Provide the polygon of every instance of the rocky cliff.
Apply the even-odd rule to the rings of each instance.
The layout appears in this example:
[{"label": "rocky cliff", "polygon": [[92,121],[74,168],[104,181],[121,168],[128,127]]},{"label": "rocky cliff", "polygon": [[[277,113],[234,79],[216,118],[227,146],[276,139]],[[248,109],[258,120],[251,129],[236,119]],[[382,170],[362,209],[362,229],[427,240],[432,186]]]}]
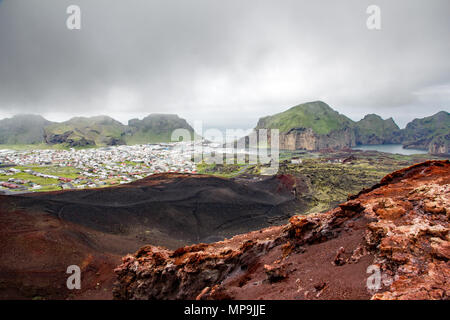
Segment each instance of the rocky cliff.
[{"label": "rocky cliff", "polygon": [[310,128],[294,128],[285,133],[280,133],[280,149],[289,150],[293,150],[302,149],[311,151],[327,149],[341,149],[357,145],[355,144],[355,135],[352,129],[346,128],[332,131],[327,134],[317,134]]},{"label": "rocky cliff", "polygon": [[403,144],[405,148],[413,148],[427,150],[433,153],[437,153],[437,151],[446,151],[443,153],[448,153],[448,146],[450,142],[450,113],[443,111],[441,111],[432,116],[420,119],[416,119],[409,123],[403,131]]},{"label": "rocky cliff", "polygon": [[448,112],[442,111],[432,116],[421,119],[416,119],[409,123],[405,129],[400,129],[392,118],[384,119],[375,114],[369,114],[359,121],[355,122],[334,110],[325,103],[320,101],[316,101],[298,105],[283,112],[270,116],[264,117],[259,120],[255,130],[262,129],[279,129],[280,149],[291,150],[300,149],[314,151],[325,149],[342,149],[365,144],[373,145],[380,144],[402,144],[406,148],[427,150],[433,154],[448,154],[450,127],[450,117]]},{"label": "rocky cliff", "polygon": [[432,139],[428,146],[428,152],[431,154],[437,154],[435,155],[444,154],[449,155],[450,153],[450,132],[449,134],[437,136],[436,137]]},{"label": "rocky cliff", "polygon": [[279,129],[280,149],[291,150],[302,149],[311,151],[331,148],[334,149],[340,149],[353,146],[356,144],[353,121],[340,114],[321,101],[316,101],[298,105],[284,112],[275,115],[262,118],[259,120],[255,130],[262,129]]},{"label": "rocky cliff", "polygon": [[[254,129],[279,129],[280,149],[291,150],[301,149],[312,151],[327,149],[344,149],[362,144],[403,144],[405,148],[411,148],[427,150],[432,154],[449,154],[450,136],[450,116],[448,112],[442,111],[432,116],[410,122],[405,129],[400,130],[392,118],[384,120],[378,115],[372,114],[365,116],[362,120],[355,122],[329,107],[325,102],[316,101],[298,105],[278,114],[261,118]],[[195,134],[193,128],[183,119],[171,114],[152,114],[140,120],[136,119],[131,119],[126,126],[108,116],[90,117],[92,118],[79,117],[60,123],[52,123],[39,116],[16,116],[10,119],[0,120],[0,144],[30,144],[35,143],[62,144],[74,147],[156,143],[163,142],[171,142],[171,136],[175,129],[185,129],[191,133],[191,139]],[[256,130],[249,136],[254,138]],[[244,142],[247,138],[242,138],[239,142]]]},{"label": "rocky cliff", "polygon": [[116,268],[117,280],[114,290],[115,299],[448,299],[450,294],[450,223],[450,161],[428,161],[389,174],[376,185],[353,196],[333,210],[306,216],[293,216],[287,225],[269,228],[237,236],[227,240],[211,244],[197,244],[172,251],[161,247],[147,246],[122,259],[122,264]]}]

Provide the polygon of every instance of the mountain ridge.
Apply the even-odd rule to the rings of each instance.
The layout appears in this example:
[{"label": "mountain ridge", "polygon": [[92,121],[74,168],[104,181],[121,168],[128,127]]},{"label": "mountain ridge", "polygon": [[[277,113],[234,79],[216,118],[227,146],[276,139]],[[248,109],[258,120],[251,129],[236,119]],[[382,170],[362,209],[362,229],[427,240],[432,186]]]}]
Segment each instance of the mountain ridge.
[{"label": "mountain ridge", "polygon": [[72,147],[76,146],[83,147],[81,146],[115,145],[125,144],[122,138],[123,133],[125,129],[124,125],[110,117],[102,115],[101,116],[87,117],[74,117],[65,122],[53,124],[44,128],[44,139],[47,144],[52,144],[67,143]]},{"label": "mountain ridge", "polygon": [[441,111],[429,117],[421,118],[417,118],[407,124],[407,125],[403,131],[404,143],[405,148],[417,148],[421,149],[426,148],[430,148],[430,153],[442,151],[449,154],[450,132],[450,113],[445,111]]},{"label": "mountain ridge", "polygon": [[191,137],[194,132],[193,128],[188,124],[186,120],[175,114],[168,114],[152,113],[141,120],[137,119],[132,119],[128,121],[128,130],[125,137],[127,144],[166,142],[170,142],[172,132],[177,129],[186,129],[191,133]]},{"label": "mountain ridge", "polygon": [[263,129],[278,129],[280,133],[280,149],[295,150],[302,149],[312,151],[324,149],[343,149],[365,144],[402,144],[406,148],[415,148],[425,150],[433,154],[449,154],[450,135],[450,117],[448,112],[441,111],[431,116],[419,119],[415,119],[408,124],[405,129],[400,129],[392,117],[384,119],[375,114],[369,114],[359,121],[354,121],[339,113],[322,101],[314,101],[300,104],[280,113],[260,118],[254,130]]},{"label": "mountain ridge", "polygon": [[364,118],[360,120],[355,123],[356,129],[357,140],[357,144],[375,144],[396,143],[400,143],[401,139],[400,135],[401,130],[395,122],[392,117],[386,119],[382,119],[379,115],[373,114],[367,114]]},{"label": "mountain ridge", "polygon": [[[443,110],[431,116],[412,120],[404,129],[400,129],[391,116],[386,120],[375,114],[369,114],[359,121],[354,121],[338,112],[322,101],[313,101],[300,104],[278,113],[260,118],[254,130],[263,129],[280,129],[280,149],[295,150],[302,149],[312,151],[328,149],[344,149],[363,144],[403,144],[404,148],[427,150],[431,154],[450,154],[450,114]],[[194,131],[187,121],[175,114],[152,113],[142,119],[130,119],[126,125],[106,115],[90,117],[75,117],[63,122],[51,122],[39,115],[20,115],[0,120],[0,144],[31,144],[46,143],[50,145],[61,144],[73,147],[104,146],[170,142],[172,132],[176,129],[186,129],[194,136]]]},{"label": "mountain ridge", "polygon": [[319,134],[327,134],[334,130],[342,129],[344,125],[349,125],[352,121],[352,120],[334,110],[324,102],[320,101],[314,101],[295,106],[283,112],[278,113],[274,115],[261,118],[258,122],[256,129],[264,128],[271,129],[278,129],[282,132],[287,132],[296,127],[295,123],[302,122],[303,124],[302,128],[310,128]]},{"label": "mountain ridge", "polygon": [[192,135],[194,132],[193,128],[188,124],[186,120],[174,114],[151,114],[145,117],[141,120],[137,119],[131,119],[127,125],[125,125],[111,117],[103,115],[88,117],[78,116],[62,122],[55,122],[49,121],[39,115],[19,115],[0,120],[0,144],[8,145],[31,144],[65,145],[72,147],[109,146],[131,144],[144,144],[151,143],[170,142],[172,132],[176,129],[187,129]]},{"label": "mountain ridge", "polygon": [[0,119],[0,144],[34,144],[43,143],[44,141],[43,133],[46,126],[53,124],[54,123],[39,115],[29,114],[18,114],[10,118]]}]

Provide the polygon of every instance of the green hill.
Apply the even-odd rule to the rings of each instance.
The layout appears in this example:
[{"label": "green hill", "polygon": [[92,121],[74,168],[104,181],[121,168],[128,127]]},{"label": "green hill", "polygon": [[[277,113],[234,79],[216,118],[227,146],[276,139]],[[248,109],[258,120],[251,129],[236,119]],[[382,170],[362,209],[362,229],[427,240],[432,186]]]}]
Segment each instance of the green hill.
[{"label": "green hill", "polygon": [[152,114],[141,120],[137,119],[130,120],[128,125],[124,125],[110,117],[106,116],[84,117],[75,117],[67,121],[59,123],[50,122],[39,116],[18,115],[10,119],[0,120],[0,144],[7,145],[24,145],[44,143],[51,145],[59,145],[73,147],[106,146],[128,144],[141,144],[165,142],[170,142],[173,131],[177,129],[187,129],[190,133],[194,132],[193,128],[183,119],[174,114]]},{"label": "green hill", "polygon": [[392,118],[384,120],[379,116],[375,114],[366,115],[362,120],[357,122],[355,127],[356,133],[356,140],[357,144],[377,144],[400,143],[402,138],[400,129],[397,125]]},{"label": "green hill", "polygon": [[44,128],[53,123],[38,115],[16,115],[15,117],[0,120],[0,144],[6,144],[10,145],[21,144],[37,144],[44,142],[43,132],[44,134]]},{"label": "green hill", "polygon": [[362,120],[355,122],[334,110],[324,102],[316,101],[298,105],[280,113],[260,119],[255,129],[280,129],[280,147],[288,149],[296,149],[317,150],[329,148],[344,148],[364,144],[403,144],[405,148],[428,149],[430,153],[448,153],[450,143],[449,139],[450,133],[450,116],[448,112],[442,111],[432,116],[414,120],[407,125],[405,129],[401,130],[392,118],[384,120],[379,116],[375,114],[366,115]]},{"label": "green hill", "polygon": [[450,131],[448,134],[444,134],[440,135],[437,136],[432,139],[429,145],[428,150],[430,154],[444,154],[449,155],[450,153]]},{"label": "green hill", "polygon": [[186,120],[179,117],[173,114],[152,114],[141,120],[137,119],[133,119],[129,121],[125,140],[127,144],[140,144],[164,142],[171,142],[171,136],[174,130],[179,129],[187,129],[192,134],[194,131],[192,127],[188,124]]},{"label": "green hill", "polygon": [[[384,120],[379,116],[374,114],[369,114],[359,121],[355,122],[334,110],[324,102],[317,101],[300,104],[283,112],[261,118],[255,129],[280,129],[280,148],[291,150],[299,149],[312,150],[336,149],[352,147],[358,144],[376,144],[403,143],[405,148],[412,148],[423,149],[435,154],[448,153],[450,142],[450,116],[448,112],[442,111],[432,116],[412,121],[401,131],[392,118]],[[192,139],[195,131],[185,120],[173,114],[151,114],[141,120],[137,119],[131,119],[126,126],[108,116],[86,117],[76,117],[61,123],[54,123],[36,115],[18,115],[11,118],[0,120],[0,145],[13,145],[48,144],[74,147],[141,144],[165,142],[171,142],[171,135],[175,129],[185,129],[189,131]]]},{"label": "green hill", "polygon": [[428,149],[432,141],[444,143],[448,144],[448,137],[450,133],[450,113],[443,111],[441,111],[432,116],[420,119],[416,119],[409,123],[403,131],[403,143],[406,148]]},{"label": "green hill", "polygon": [[44,137],[47,144],[67,144],[72,147],[77,146],[94,146],[117,145],[124,144],[123,136],[125,135],[126,126],[115,120],[106,116],[98,116],[94,117],[75,117],[65,122],[53,124],[44,128]]},{"label": "green hill", "polygon": [[264,128],[271,129],[278,129],[282,132],[286,133],[292,129],[301,128],[311,128],[316,134],[327,134],[332,131],[344,129],[354,125],[352,120],[334,110],[325,103],[321,101],[315,101],[302,104],[295,106],[286,111],[274,115],[261,118],[258,122],[256,129],[260,129]]}]

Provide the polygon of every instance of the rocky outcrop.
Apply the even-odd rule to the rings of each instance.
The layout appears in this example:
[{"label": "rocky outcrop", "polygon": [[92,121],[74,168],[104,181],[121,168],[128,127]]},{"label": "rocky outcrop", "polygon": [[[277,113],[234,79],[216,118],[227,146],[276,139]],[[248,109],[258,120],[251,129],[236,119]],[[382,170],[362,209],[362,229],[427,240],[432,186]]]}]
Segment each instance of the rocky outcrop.
[{"label": "rocky outcrop", "polygon": [[[344,149],[363,144],[403,144],[404,148],[428,150],[432,154],[448,154],[450,141],[450,117],[448,112],[442,111],[432,116],[421,119],[416,119],[409,123],[405,129],[400,130],[392,118],[384,120],[379,116],[374,114],[369,114],[359,121],[355,122],[334,110],[321,100],[298,105],[278,114],[260,118],[255,129],[279,130],[279,143],[280,149],[289,150],[304,150],[313,151],[333,149]],[[191,139],[198,137],[186,120],[172,114],[151,114],[141,120],[137,119],[130,119],[127,126],[107,116],[101,116],[88,118],[82,117],[73,118],[63,123],[52,123],[39,116],[22,115],[8,119],[0,120],[0,144],[28,144],[32,143],[63,144],[74,147],[93,146],[109,146],[127,144],[141,144],[167,142],[172,142],[172,133],[177,129],[185,129],[191,134]],[[255,130],[249,137],[240,138],[239,142],[254,147]]]},{"label": "rocky outcrop", "polygon": [[364,190],[336,208],[325,213],[291,217],[288,225],[269,228],[241,235],[214,244],[197,244],[172,251],[160,247],[146,246],[134,254],[124,257],[120,266],[116,268],[117,280],[114,290],[114,298],[122,299],[448,299],[450,292],[450,220],[450,161],[428,161],[395,172],[387,176],[372,188]]},{"label": "rocky outcrop", "polygon": [[[353,126],[353,121],[334,110],[325,103],[321,101],[315,101],[301,104],[281,113],[259,119],[258,123],[255,130],[264,129],[270,130],[275,129],[279,129],[279,149],[292,150],[300,149],[312,151],[327,149],[341,149],[350,147],[356,144],[355,134]],[[270,136],[268,140],[270,144]]]},{"label": "rocky outcrop", "polygon": [[344,149],[355,145],[355,134],[351,129],[347,128],[330,132],[330,133],[322,135],[316,133],[310,128],[293,128],[289,132],[280,134],[280,149],[289,150],[296,150],[300,149],[312,151],[327,149]]},{"label": "rocky outcrop", "polygon": [[95,141],[91,140],[88,140],[84,137],[78,137],[76,140],[73,136],[74,131],[68,131],[61,134],[57,134],[49,132],[44,132],[44,138],[46,143],[49,144],[66,144],[71,147],[77,147],[94,146],[96,145]]},{"label": "rocky outcrop", "polygon": [[402,131],[404,148],[419,149],[434,151],[433,154],[442,153],[439,151],[446,151],[445,148],[450,144],[450,113],[443,111],[441,111],[432,116],[414,120],[407,124],[406,128]]},{"label": "rocky outcrop", "polygon": [[[354,132],[351,128],[346,128],[332,131],[327,134],[318,134],[310,128],[294,128],[286,132],[278,132],[279,142],[279,149],[284,150],[306,150],[310,151],[329,150],[337,150],[346,149],[353,146],[356,146],[356,141]],[[239,143],[243,143],[247,146],[256,147],[256,141],[262,137],[264,133],[254,131],[247,137],[241,138]],[[274,147],[272,141],[271,128],[267,132],[267,141],[268,145]]]},{"label": "rocky outcrop", "polygon": [[61,134],[56,134],[48,132],[44,132],[44,139],[46,143],[51,144],[58,144],[65,143],[70,135],[74,132],[72,131],[68,131]]},{"label": "rocky outcrop", "polygon": [[438,136],[433,139],[430,143],[428,147],[428,151],[430,154],[437,155],[449,155],[450,153],[450,132],[449,134]]},{"label": "rocky outcrop", "polygon": [[[359,121],[355,122],[334,110],[325,103],[320,101],[316,101],[298,105],[275,115],[260,118],[254,131],[250,136],[255,134],[256,130],[263,129],[279,129],[280,149],[289,150],[301,150],[316,151],[326,149],[343,149],[350,148],[356,145],[403,144],[404,148],[429,150],[431,154],[446,154],[448,151],[450,127],[450,118],[448,112],[442,111],[432,116],[421,119],[416,119],[408,124],[406,128],[401,130],[391,117],[385,120],[375,114],[369,114]],[[255,141],[254,138],[249,140],[251,145],[255,146],[250,141]]]}]

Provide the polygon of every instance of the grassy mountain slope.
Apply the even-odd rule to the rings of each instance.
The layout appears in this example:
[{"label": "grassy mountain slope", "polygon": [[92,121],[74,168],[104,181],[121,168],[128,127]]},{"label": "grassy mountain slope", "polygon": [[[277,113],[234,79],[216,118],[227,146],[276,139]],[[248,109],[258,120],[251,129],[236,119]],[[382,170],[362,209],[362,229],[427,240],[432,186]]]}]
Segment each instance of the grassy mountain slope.
[{"label": "grassy mountain slope", "polygon": [[[401,131],[392,118],[384,120],[376,114],[367,115],[362,120],[355,122],[334,110],[324,102],[316,101],[301,104],[277,114],[261,118],[258,122],[256,129],[279,129],[281,133],[287,133],[293,129],[303,129],[296,131],[301,132],[305,129],[311,129],[317,136],[303,136],[303,144],[310,144],[312,148],[320,148],[333,147],[337,148],[350,147],[356,144],[375,144],[402,143],[407,148],[415,148],[427,150],[431,153],[448,153],[450,142],[450,116],[448,112],[442,111],[432,116],[412,121]],[[0,145],[37,145],[46,143],[54,146],[59,145],[71,147],[99,146],[125,144],[140,144],[166,142],[171,142],[171,135],[175,129],[187,129],[192,135],[195,131],[185,120],[173,114],[151,114],[142,120],[132,119],[125,125],[107,116],[88,117],[77,117],[61,123],[53,123],[40,116],[32,115],[19,115],[12,118],[0,120]],[[288,139],[283,143],[294,148],[300,147],[295,142]]]},{"label": "grassy mountain slope", "polygon": [[349,127],[353,127],[354,124],[352,120],[334,110],[325,103],[321,101],[315,101],[302,104],[293,107],[286,111],[274,115],[261,118],[258,122],[256,129],[260,129],[264,128],[271,129],[278,129],[282,132],[287,132],[294,128],[311,128],[316,134],[327,134],[335,130],[343,129]]},{"label": "grassy mountain slope", "polygon": [[420,119],[416,119],[409,123],[403,131],[404,139],[403,138],[405,148],[412,148],[427,149],[432,141],[436,138],[442,136],[440,139],[445,141],[448,145],[448,137],[450,133],[450,113],[445,111],[441,111],[432,116]]},{"label": "grassy mountain slope", "polygon": [[362,120],[358,121],[355,128],[356,132],[357,144],[376,144],[395,143],[399,143],[401,140],[401,134],[400,129],[397,125],[392,118],[384,120],[379,116],[375,114],[370,114],[365,116]]},{"label": "grassy mountain slope", "polygon": [[88,118],[84,117],[76,117],[64,122],[51,125],[45,128],[45,134],[44,134],[46,142],[50,144],[66,143],[72,146],[84,146],[95,145],[99,146],[110,145],[124,144],[123,137],[126,128],[123,124],[107,116],[97,116]]},{"label": "grassy mountain slope", "polygon": [[53,123],[38,115],[16,115],[15,117],[0,120],[0,144],[38,144],[44,142],[43,133],[45,129],[43,128]]},{"label": "grassy mountain slope", "polygon": [[163,142],[170,142],[173,131],[177,129],[186,129],[192,134],[194,131],[192,127],[188,124],[186,120],[179,117],[173,114],[152,114],[141,120],[137,119],[131,119],[128,123],[127,133],[125,137],[126,144],[139,144]]}]

